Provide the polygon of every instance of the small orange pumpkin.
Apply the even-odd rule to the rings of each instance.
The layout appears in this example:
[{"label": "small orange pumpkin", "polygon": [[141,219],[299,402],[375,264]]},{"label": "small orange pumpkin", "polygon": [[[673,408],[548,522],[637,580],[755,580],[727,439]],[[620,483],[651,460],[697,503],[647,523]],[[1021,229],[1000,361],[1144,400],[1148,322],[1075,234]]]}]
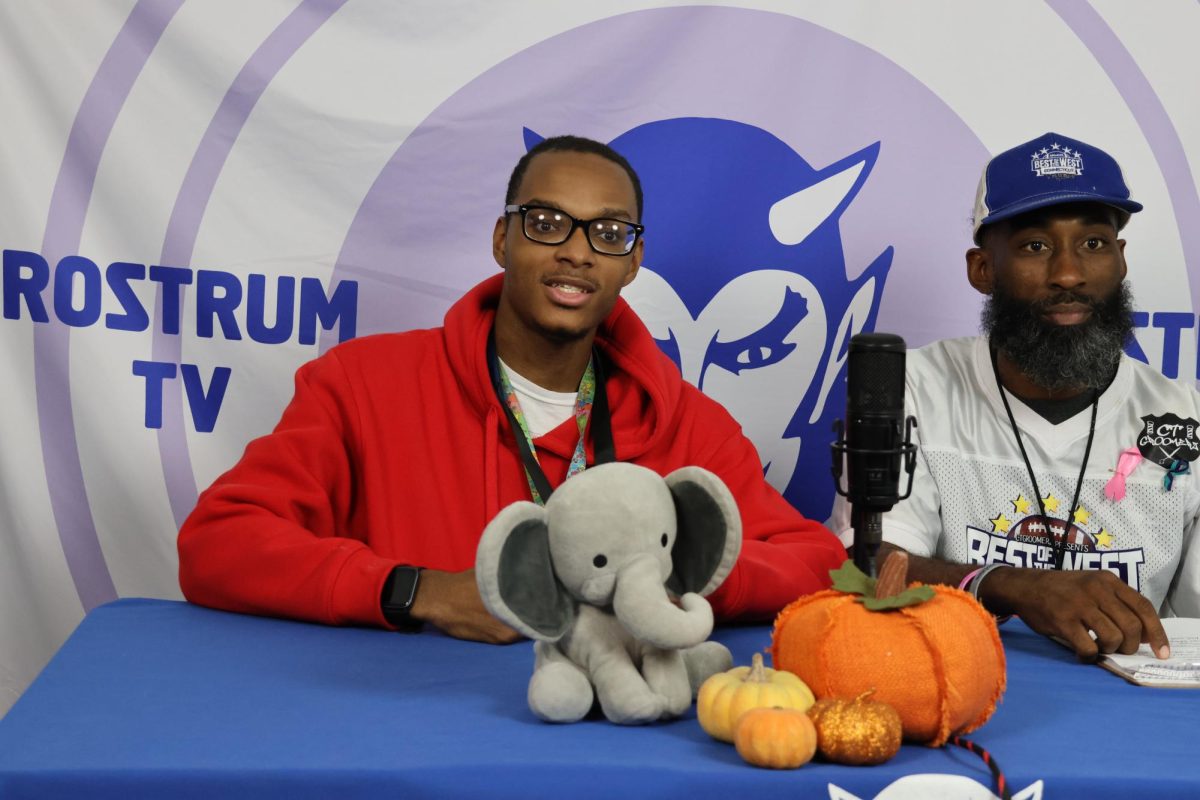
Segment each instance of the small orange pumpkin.
[{"label": "small orange pumpkin", "polygon": [[[772,636],[772,654],[775,667],[798,674],[819,697],[854,697],[873,689],[875,698],[892,706],[900,714],[906,740],[942,746],[952,734],[972,731],[988,720],[1005,688],[1005,656],[993,617],[967,593],[948,586],[912,586],[894,596],[874,597],[876,584],[847,561],[840,570],[831,571],[835,588],[800,597],[778,614]],[[886,563],[881,573],[889,573],[889,584],[896,570]]]},{"label": "small orange pumpkin", "polygon": [[812,759],[817,747],[817,735],[814,725],[805,712],[794,709],[775,707],[760,707],[745,712],[738,720],[734,736],[734,745],[740,756],[749,763],[756,766],[777,769],[791,769],[799,767]]},{"label": "small orange pumpkin", "polygon": [[823,757],[833,762],[850,765],[875,765],[887,761],[899,751],[902,739],[902,725],[898,712],[888,704],[868,699],[871,692],[866,692],[852,700],[834,698],[819,700],[808,712],[817,732],[818,750]]}]

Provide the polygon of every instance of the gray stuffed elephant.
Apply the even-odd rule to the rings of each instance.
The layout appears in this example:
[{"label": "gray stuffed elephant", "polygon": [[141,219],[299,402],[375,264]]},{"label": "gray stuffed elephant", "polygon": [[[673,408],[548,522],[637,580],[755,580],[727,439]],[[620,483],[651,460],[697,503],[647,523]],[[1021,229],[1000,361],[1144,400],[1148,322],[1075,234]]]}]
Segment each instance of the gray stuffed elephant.
[{"label": "gray stuffed elephant", "polygon": [[731,667],[731,654],[722,644],[706,641],[713,627],[713,611],[703,596],[715,590],[731,572],[741,547],[741,521],[733,496],[715,474],[695,466],[679,469],[664,478],[646,468],[626,463],[610,463],[590,468],[560,485],[544,508],[530,502],[517,502],[503,509],[485,529],[477,550],[476,573],[482,599],[492,614],[535,640],[535,669],[528,688],[529,707],[542,719],[557,722],[576,722],[589,712],[596,698],[609,721],[632,725],[681,715],[690,706],[697,686],[708,676]]}]

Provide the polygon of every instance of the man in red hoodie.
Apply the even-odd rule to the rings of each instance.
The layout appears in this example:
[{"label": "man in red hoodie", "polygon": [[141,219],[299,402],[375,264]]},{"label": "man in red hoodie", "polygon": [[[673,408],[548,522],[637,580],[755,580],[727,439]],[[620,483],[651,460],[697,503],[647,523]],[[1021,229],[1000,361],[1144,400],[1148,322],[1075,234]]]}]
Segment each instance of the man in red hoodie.
[{"label": "man in red hoodie", "polygon": [[743,551],[731,575],[710,598],[718,618],[766,619],[798,595],[824,588],[846,551],[822,525],[805,519],[765,482],[757,453],[730,414],[683,379],[618,293],[635,278],[643,253],[641,184],[627,161],[605,144],[566,135],[542,141],[517,162],[493,236],[493,256],[504,271],[476,286],[447,311],[443,328],[370,336],[344,343],[297,370],[295,395],[273,432],[250,443],[240,461],[205,491],[179,533],[180,585],[190,601],[228,610],[335,624],[373,625],[415,631],[426,622],[457,638],[509,642],[519,635],[486,612],[473,573],[476,546],[484,527],[501,508],[518,500],[545,500],[552,488],[596,459],[629,461],[663,473],[694,464],[715,472],[735,495],[743,520]]}]

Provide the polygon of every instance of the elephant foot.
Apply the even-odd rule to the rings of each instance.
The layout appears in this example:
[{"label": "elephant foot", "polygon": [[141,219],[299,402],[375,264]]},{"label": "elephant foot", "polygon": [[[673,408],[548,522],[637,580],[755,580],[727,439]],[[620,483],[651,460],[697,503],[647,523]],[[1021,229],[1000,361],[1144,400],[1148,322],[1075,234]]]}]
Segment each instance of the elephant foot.
[{"label": "elephant foot", "polygon": [[528,704],[533,713],[545,721],[564,723],[580,721],[593,706],[594,696],[591,684],[583,672],[574,664],[564,661],[556,661],[541,666],[535,670],[528,687]]},{"label": "elephant foot", "polygon": [[692,697],[695,697],[701,684],[710,676],[731,669],[733,662],[732,655],[728,648],[718,642],[712,641],[706,641],[682,651]]},{"label": "elephant foot", "polygon": [[666,700],[660,695],[653,693],[639,693],[636,698],[627,697],[617,700],[600,695],[600,704],[605,717],[612,722],[624,725],[638,725],[650,723],[658,720],[663,716]]},{"label": "elephant foot", "polygon": [[664,706],[661,718],[667,719],[679,717],[689,709],[693,700],[693,696],[688,690],[686,686],[681,685],[677,687],[670,687],[675,691],[671,691],[668,695],[664,696]]},{"label": "elephant foot", "polygon": [[663,711],[660,718],[675,718],[685,713],[692,703],[693,693],[690,687],[683,652],[674,650],[661,650],[646,648],[642,655],[641,670],[649,689],[663,699]]}]

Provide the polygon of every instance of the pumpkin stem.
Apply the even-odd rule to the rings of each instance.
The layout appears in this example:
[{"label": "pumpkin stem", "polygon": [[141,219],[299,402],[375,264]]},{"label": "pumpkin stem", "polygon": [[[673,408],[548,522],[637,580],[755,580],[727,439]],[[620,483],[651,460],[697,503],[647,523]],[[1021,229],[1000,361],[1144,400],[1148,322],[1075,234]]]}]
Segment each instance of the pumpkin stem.
[{"label": "pumpkin stem", "polygon": [[755,652],[752,657],[752,662],[750,670],[745,679],[746,682],[768,683],[770,680],[766,673],[761,653]]},{"label": "pumpkin stem", "polygon": [[875,589],[875,597],[881,599],[898,595],[906,588],[908,561],[908,555],[905,551],[894,550],[888,555],[879,571]]},{"label": "pumpkin stem", "polygon": [[863,692],[857,696],[853,702],[856,703],[860,703],[865,700],[871,695],[875,692],[874,687]]}]

